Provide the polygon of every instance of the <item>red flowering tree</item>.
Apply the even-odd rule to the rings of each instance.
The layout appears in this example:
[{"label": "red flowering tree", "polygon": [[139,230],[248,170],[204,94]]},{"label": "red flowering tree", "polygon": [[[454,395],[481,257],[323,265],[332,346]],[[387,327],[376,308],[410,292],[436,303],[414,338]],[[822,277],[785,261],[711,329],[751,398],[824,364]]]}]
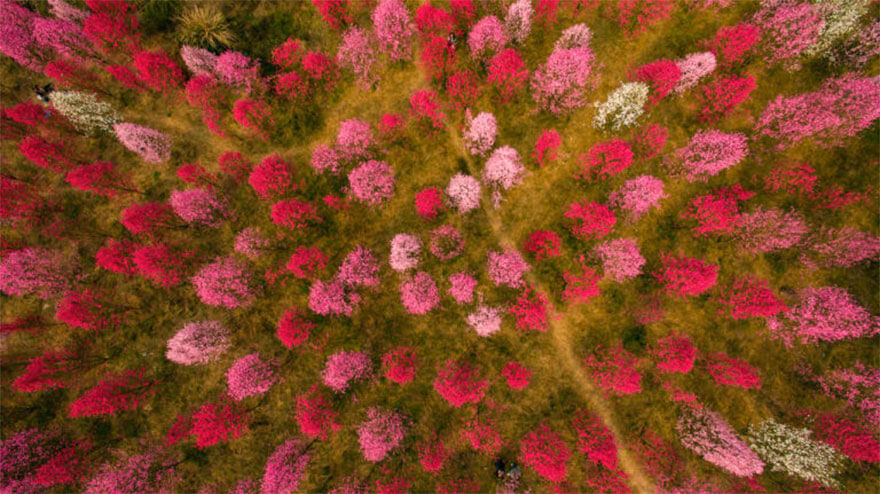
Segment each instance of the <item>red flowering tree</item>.
[{"label": "red flowering tree", "polygon": [[253,165],[238,152],[229,151],[224,153],[219,157],[218,162],[221,171],[232,177],[237,183],[242,183],[249,178]]},{"label": "red flowering tree", "polygon": [[722,353],[710,355],[706,357],[706,369],[718,385],[740,387],[746,389],[754,388],[759,390],[761,386],[761,380],[756,369],[744,361],[729,357]]},{"label": "red flowering tree", "polygon": [[196,447],[202,449],[219,444],[226,443],[243,435],[249,431],[250,418],[245,408],[227,397],[217,402],[205,404],[192,414],[192,427],[189,433],[196,438]]},{"label": "red flowering tree", "polygon": [[511,101],[521,92],[529,78],[529,71],[519,54],[516,50],[508,48],[493,56],[489,63],[487,82],[498,91],[500,102],[505,103]]},{"label": "red flowering tree", "polygon": [[737,76],[730,76],[716,79],[701,88],[697,102],[700,111],[698,119],[705,123],[713,123],[718,121],[728,114],[738,105],[747,99],[756,86],[754,76],[741,77]]},{"label": "red flowering tree", "polygon": [[659,154],[662,150],[667,140],[668,132],[666,128],[657,124],[647,124],[636,133],[630,145],[633,153],[635,157],[641,160],[647,160]]},{"label": "red flowering tree", "polygon": [[847,418],[826,414],[819,418],[815,426],[816,437],[820,440],[831,445],[855,461],[873,463],[880,463],[880,443],[869,429]]},{"label": "red flowering tree", "polygon": [[636,356],[625,350],[620,346],[604,350],[600,345],[594,354],[588,356],[584,361],[588,373],[597,386],[606,392],[620,394],[629,394],[642,392],[641,383],[642,376],[636,368],[638,361]]},{"label": "red flowering tree", "polygon": [[41,168],[57,172],[63,172],[75,166],[75,162],[71,157],[72,152],[61,143],[50,141],[36,135],[32,135],[27,137],[19,142],[19,150],[21,154],[35,165]]},{"label": "red flowering tree", "polygon": [[123,54],[132,53],[137,48],[139,37],[136,6],[123,0],[86,0],[86,4],[93,13],[83,20],[83,34],[97,47],[107,53],[119,52]]},{"label": "red flowering tree", "polygon": [[276,333],[280,341],[286,348],[291,349],[298,347],[307,341],[311,332],[316,326],[312,321],[308,320],[299,308],[287,309],[278,323]]},{"label": "red flowering tree", "polygon": [[445,462],[449,455],[449,453],[442,442],[438,440],[433,440],[420,445],[417,449],[420,464],[425,471],[436,475],[442,469]]},{"label": "red flowering tree", "polygon": [[590,240],[602,238],[611,232],[616,222],[616,219],[612,210],[606,205],[586,200],[581,200],[583,201],[570,203],[564,216],[571,234],[576,238],[582,240]]},{"label": "red flowering tree", "polygon": [[167,288],[181,284],[185,279],[189,271],[189,264],[193,254],[192,252],[172,248],[165,244],[140,245],[133,251],[132,258],[139,274],[150,281],[160,286]]},{"label": "red flowering tree", "polygon": [[724,235],[732,234],[741,223],[739,208],[739,202],[746,200],[754,196],[752,192],[745,190],[739,184],[729,187],[721,187],[714,190],[712,194],[699,196],[692,200],[686,209],[681,213],[680,218],[696,220],[697,224],[693,229],[695,236],[709,236],[709,234]]},{"label": "red flowering tree", "polygon": [[410,114],[413,118],[415,123],[424,131],[432,131],[443,127],[443,120],[446,116],[439,110],[438,95],[432,90],[417,90],[410,96]]},{"label": "red flowering tree", "polygon": [[314,280],[325,268],[327,260],[326,256],[317,248],[303,246],[299,246],[291,256],[286,265],[287,270],[291,272],[293,276],[299,279],[309,279]]},{"label": "red flowering tree", "polygon": [[136,189],[117,171],[114,163],[106,161],[96,161],[96,162],[74,168],[68,171],[66,175],[66,181],[73,187],[80,190],[91,192],[104,197],[114,197],[119,191],[132,192],[136,192]]},{"label": "red flowering tree", "polygon": [[598,178],[605,179],[622,172],[633,164],[634,155],[628,142],[618,139],[596,143],[587,153],[581,155],[578,161],[579,172],[575,176],[575,178],[586,180]]},{"label": "red flowering tree", "polygon": [[173,91],[182,89],[184,80],[183,72],[179,65],[160,49],[156,51],[142,51],[136,54],[134,58],[133,65],[137,72],[137,76],[141,83],[152,89],[168,95]]},{"label": "red flowering tree", "polygon": [[785,303],[773,294],[768,285],[768,281],[752,277],[737,278],[731,286],[720,294],[716,300],[725,307],[718,312],[731,318],[739,320],[757,317],[771,317],[786,309]]},{"label": "red flowering tree", "polygon": [[586,456],[589,461],[603,466],[610,471],[616,470],[618,463],[617,448],[613,435],[598,416],[585,410],[579,410],[573,418],[571,424],[577,435],[577,449]]},{"label": "red flowering tree", "polygon": [[444,81],[455,68],[455,52],[454,45],[448,42],[445,37],[436,36],[432,36],[423,45],[419,60],[426,74],[432,82]]},{"label": "red flowering tree", "polygon": [[657,368],[661,373],[671,373],[675,372],[688,373],[693,367],[697,354],[697,350],[693,345],[689,338],[671,334],[658,340],[656,345],[651,350],[651,355],[655,360]]},{"label": "red flowering tree", "polygon": [[400,346],[387,352],[382,356],[382,360],[385,377],[393,382],[402,385],[411,382],[415,377],[418,364],[415,351],[412,347]]},{"label": "red flowering tree", "polygon": [[462,111],[474,105],[481,95],[481,87],[476,75],[469,70],[456,70],[450,74],[446,81],[446,95],[455,110]]},{"label": "red flowering tree", "polygon": [[662,258],[662,267],[657,271],[653,275],[663,287],[664,291],[668,294],[678,296],[698,296],[716,284],[718,273],[718,266],[698,259],[664,254]]},{"label": "red flowering tree", "polygon": [[563,439],[546,425],[541,423],[538,428],[526,434],[520,444],[520,460],[527,466],[531,467],[542,477],[552,482],[563,482],[567,475],[567,463],[571,457],[571,453]]},{"label": "red flowering tree", "polygon": [[675,87],[681,77],[681,71],[678,65],[673,61],[666,59],[661,59],[642,66],[637,69],[635,76],[636,80],[646,83],[650,89],[650,95],[647,103],[651,106],[655,105],[669,94]]},{"label": "red flowering tree", "polygon": [[524,250],[530,253],[534,256],[535,261],[539,261],[543,259],[559,256],[560,252],[561,239],[555,232],[544,230],[536,230],[530,234],[523,247]]},{"label": "red flowering tree", "polygon": [[151,234],[155,233],[159,230],[175,226],[173,211],[169,204],[162,202],[149,202],[141,204],[132,204],[125,208],[121,213],[121,223],[132,233],[138,234],[141,233]]},{"label": "red flowering tree", "polygon": [[435,390],[452,406],[458,408],[467,403],[479,403],[483,397],[489,381],[480,377],[478,368],[466,361],[449,359],[445,361],[440,367],[436,378],[433,384]]},{"label": "red flowering tree", "polygon": [[549,329],[548,308],[548,303],[545,295],[531,287],[526,286],[519,294],[514,305],[510,307],[509,312],[515,316],[517,329],[525,331],[534,331],[545,332]]},{"label": "red flowering tree", "polygon": [[433,221],[444,208],[443,191],[436,187],[428,187],[417,193],[415,197],[415,205],[416,211],[423,221]]},{"label": "red flowering tree", "polygon": [[277,199],[285,195],[298,189],[297,184],[294,183],[294,176],[289,164],[278,155],[274,154],[264,158],[259,165],[255,166],[249,175],[248,182],[254,190],[258,197],[263,200]]},{"label": "red flowering tree", "polygon": [[156,391],[157,381],[145,378],[145,369],[130,370],[115,374],[110,374],[102,381],[84,393],[71,404],[68,413],[69,417],[91,417],[103,415],[112,415],[119,411],[135,409],[145,400]]},{"label": "red flowering tree", "polygon": [[327,439],[331,433],[338,430],[342,427],[335,422],[339,415],[333,409],[330,400],[325,393],[320,391],[317,384],[314,384],[307,393],[297,396],[294,413],[296,421],[304,435],[312,439]]},{"label": "red flowering tree", "polygon": [[104,244],[98,250],[95,255],[96,263],[99,267],[121,274],[132,275],[137,274],[138,269],[133,260],[133,251],[137,246],[133,243],[125,240],[119,241],[112,238],[107,238]]},{"label": "red flowering tree", "polygon": [[322,219],[318,213],[317,207],[312,203],[300,201],[296,199],[287,199],[279,202],[272,206],[271,215],[273,223],[280,226],[284,226],[295,231],[304,229],[315,223],[321,223]]},{"label": "red flowering tree", "polygon": [[320,15],[330,28],[334,30],[339,30],[353,21],[349,13],[349,0],[311,0]]},{"label": "red flowering tree", "polygon": [[538,163],[539,167],[543,167],[545,162],[555,160],[557,156],[557,151],[561,143],[561,138],[557,132],[553,129],[545,129],[542,132],[538,140],[536,141],[533,156]]}]

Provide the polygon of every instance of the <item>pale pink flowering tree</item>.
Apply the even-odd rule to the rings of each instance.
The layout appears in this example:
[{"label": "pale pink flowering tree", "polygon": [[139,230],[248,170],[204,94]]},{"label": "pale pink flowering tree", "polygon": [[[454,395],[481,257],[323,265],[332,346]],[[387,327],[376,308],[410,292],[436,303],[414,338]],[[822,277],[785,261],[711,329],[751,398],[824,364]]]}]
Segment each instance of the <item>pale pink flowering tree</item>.
[{"label": "pale pink flowering tree", "polygon": [[75,8],[63,0],[49,0],[50,10],[53,15],[58,18],[64,20],[77,23],[81,23],[90,15],[88,11]]},{"label": "pale pink flowering tree", "polygon": [[781,314],[768,319],[767,324],[770,334],[783,342],[786,346],[791,347],[794,343],[813,344],[823,341],[832,342],[856,338],[869,337],[880,334],[880,318],[874,316],[863,307],[844,289],[834,286],[828,286],[817,288],[807,287],[799,293],[798,304]]},{"label": "pale pink flowering tree", "polygon": [[751,254],[771,252],[796,246],[809,232],[809,228],[801,214],[794,210],[785,212],[777,208],[764,209],[758,205],[752,212],[739,214],[735,235],[742,250]]},{"label": "pale pink flowering tree", "polygon": [[611,205],[625,211],[631,221],[636,221],[653,208],[659,209],[659,201],[669,196],[663,192],[664,184],[659,178],[648,175],[643,175],[626,181],[623,186],[610,194],[608,198]]},{"label": "pale pink flowering tree", "polygon": [[202,267],[191,279],[196,292],[202,302],[208,305],[230,309],[251,306],[262,291],[255,278],[245,263],[231,256],[217,258],[214,262]]},{"label": "pale pink flowering tree", "polygon": [[171,191],[169,201],[175,213],[187,223],[216,228],[220,227],[222,222],[228,215],[228,208],[225,202],[218,198],[212,189],[198,189],[176,190]]},{"label": "pale pink flowering tree", "polygon": [[510,39],[517,43],[523,43],[530,33],[532,25],[532,18],[534,10],[531,4],[532,0],[517,0],[510,5],[504,19],[504,26],[505,32]]},{"label": "pale pink flowering tree", "polygon": [[180,56],[186,66],[191,73],[195,75],[202,74],[214,76],[218,57],[209,51],[201,48],[186,45],[182,45],[180,51]]},{"label": "pale pink flowering tree", "polygon": [[351,352],[341,351],[329,356],[326,361],[324,370],[322,372],[322,379],[323,383],[337,393],[345,393],[351,385],[353,381],[367,379],[372,376],[372,363],[369,356],[365,353],[352,351]]},{"label": "pale pink flowering tree", "polygon": [[493,114],[484,112],[479,113],[476,117],[472,116],[469,108],[465,113],[465,129],[462,136],[466,148],[470,154],[478,156],[485,156],[494,144],[497,136],[497,123]]},{"label": "pale pink flowering tree", "polygon": [[482,18],[473,26],[468,36],[468,45],[474,58],[482,60],[486,60],[492,55],[500,51],[509,41],[507,34],[505,32],[503,23],[495,16],[490,15]]},{"label": "pale pink flowering tree", "polygon": [[310,162],[310,164],[317,174],[322,174],[326,171],[333,175],[338,175],[341,170],[340,162],[341,158],[340,154],[333,148],[321,142],[314,148]]},{"label": "pale pink flowering tree", "polygon": [[429,274],[419,270],[410,280],[403,282],[400,286],[401,301],[408,313],[415,314],[425,314],[437,306],[440,300],[439,290],[436,284]]},{"label": "pale pink flowering tree", "polygon": [[355,26],[346,31],[337,52],[337,61],[341,67],[350,69],[355,75],[361,87],[368,88],[378,80],[378,76],[373,72],[373,65],[376,60],[376,54],[371,40],[367,32]]},{"label": "pale pink flowering tree", "polygon": [[509,146],[504,146],[494,150],[492,154],[485,164],[482,175],[482,180],[484,184],[493,188],[492,198],[497,209],[501,201],[501,191],[506,190],[521,183],[525,174],[525,169],[519,154],[515,149]]},{"label": "pale pink flowering tree", "polygon": [[400,233],[395,235],[392,239],[389,259],[389,263],[394,271],[403,272],[416,267],[419,261],[418,255],[422,247],[422,243],[418,236],[404,233]]},{"label": "pale pink flowering tree", "polygon": [[764,0],[762,4],[762,9],[756,13],[753,22],[761,31],[761,38],[763,42],[766,62],[771,65],[781,63],[788,69],[795,69],[799,67],[798,58],[817,42],[824,23],[820,10],[810,3],[793,0]]},{"label": "pale pink flowering tree", "polygon": [[479,207],[480,203],[481,189],[479,181],[475,178],[465,174],[458,173],[451,178],[445,192],[452,207],[456,208],[460,214],[464,214]]},{"label": "pale pink flowering tree", "polygon": [[327,281],[316,280],[310,287],[308,303],[309,308],[316,313],[324,316],[337,315],[351,316],[358,305],[361,299],[360,295],[356,292],[350,290],[343,281],[338,278],[334,278]]},{"label": "pale pink flowering tree", "polygon": [[383,161],[369,160],[354,169],[348,174],[348,178],[352,194],[360,201],[372,206],[378,205],[393,196],[395,179],[394,170]]},{"label": "pale pink flowering tree", "polygon": [[342,160],[355,161],[369,158],[372,154],[371,150],[375,145],[375,139],[369,122],[353,118],[341,121],[337,135],[334,150]]},{"label": "pale pink flowering tree", "polygon": [[166,358],[173,362],[183,365],[206,364],[216,361],[223,353],[231,347],[229,340],[230,332],[220,321],[212,320],[196,321],[187,323],[171,338],[167,342]]},{"label": "pale pink flowering tree", "polygon": [[607,241],[598,245],[594,248],[594,252],[601,261],[604,274],[618,282],[622,282],[632,279],[641,274],[642,269],[646,262],[645,258],[641,254],[637,242],[635,238],[622,238]]},{"label": "pale pink flowering tree", "polygon": [[828,80],[819,90],[787,97],[780,95],[767,105],[756,123],[755,130],[758,135],[766,136],[778,142],[778,149],[787,148],[806,138],[812,138],[819,146],[827,147],[838,145],[846,138],[853,136],[870,126],[873,121],[880,117],[880,77],[860,77],[852,72],[839,78]]},{"label": "pale pink flowering tree", "polygon": [[366,461],[376,463],[386,458],[389,453],[400,446],[406,433],[407,425],[404,417],[398,413],[372,406],[367,412],[367,420],[359,425],[357,431],[360,445]]},{"label": "pale pink flowering tree", "polygon": [[58,295],[70,288],[71,283],[76,279],[77,264],[65,256],[59,251],[33,247],[29,247],[13,251],[5,255],[0,261],[0,291],[9,295],[20,296],[35,294],[42,299],[47,299]]},{"label": "pale pink flowering tree", "polygon": [[823,227],[809,237],[806,243],[808,251],[801,256],[801,261],[814,265],[818,264],[827,267],[837,267],[848,268],[869,260],[876,259],[880,253],[880,237],[863,232],[851,227],[846,226],[838,229]]},{"label": "pale pink flowering tree", "polygon": [[447,292],[455,300],[457,304],[466,304],[473,301],[473,292],[477,285],[477,280],[467,273],[463,272],[451,274],[448,279],[450,286]]},{"label": "pale pink flowering tree", "polygon": [[240,231],[236,237],[234,245],[234,251],[247,257],[252,260],[258,259],[270,246],[269,240],[255,227],[247,227]]},{"label": "pale pink flowering tree", "polygon": [[489,251],[488,256],[487,270],[490,280],[497,286],[507,286],[513,288],[518,288],[524,286],[523,273],[530,270],[530,267],[523,258],[517,249],[507,249],[503,251]]},{"label": "pale pink flowering tree", "polygon": [[684,177],[690,182],[705,181],[710,177],[741,162],[748,155],[747,140],[746,135],[739,133],[726,134],[716,130],[700,131],[693,135],[689,143],[685,146],[675,151],[675,160],[670,164],[671,172],[675,175]]},{"label": "pale pink flowering tree", "polygon": [[863,412],[867,420],[874,424],[880,423],[880,400],[876,399],[880,391],[880,367],[874,367],[866,366],[860,362],[856,362],[851,368],[833,370],[815,379],[826,394],[835,398],[846,401],[850,406]]},{"label": "pale pink flowering tree", "polygon": [[128,149],[136,153],[145,161],[152,163],[160,163],[166,161],[170,158],[170,152],[171,140],[169,136],[153,129],[135,124],[122,122],[124,123],[116,123],[113,127],[115,134],[120,143]]},{"label": "pale pink flowering tree", "polygon": [[348,253],[339,268],[337,278],[348,286],[353,287],[365,286],[370,287],[376,287],[380,284],[378,258],[371,250],[357,245],[352,251]]},{"label": "pale pink flowering tree", "polygon": [[502,317],[503,311],[501,308],[479,304],[473,312],[467,316],[466,321],[471,328],[481,337],[487,337],[501,330]]},{"label": "pale pink flowering tree", "polygon": [[533,74],[531,84],[532,96],[536,103],[544,110],[556,114],[568,113],[586,104],[585,92],[590,81],[592,73],[592,63],[595,57],[589,47],[583,46],[574,48],[557,48],[553,50],[545,63],[539,66]]},{"label": "pale pink flowering tree", "polygon": [[750,477],[762,473],[764,464],[761,460],[736,433],[726,421],[717,413],[704,408],[692,407],[688,406],[683,410],[676,427],[679,433],[682,445],[711,463],[734,475],[741,477]]},{"label": "pale pink flowering tree", "polygon": [[402,60],[408,58],[410,44],[414,32],[409,13],[405,5],[399,0],[379,0],[379,1],[371,16],[380,49],[388,54],[392,60]]},{"label": "pale pink flowering tree", "polygon": [[229,396],[238,402],[248,397],[262,394],[269,390],[277,380],[275,369],[276,365],[271,362],[261,360],[259,354],[255,352],[237,360],[226,372],[228,391]]},{"label": "pale pink flowering tree", "polygon": [[299,484],[303,477],[310,458],[306,452],[306,447],[299,440],[287,440],[278,446],[270,456],[267,461],[260,489],[260,494],[292,494],[298,491]]},{"label": "pale pink flowering tree", "polygon": [[687,55],[676,63],[680,71],[680,77],[674,88],[675,93],[682,93],[694,86],[704,77],[712,73],[716,68],[716,56],[711,52],[702,52]]},{"label": "pale pink flowering tree", "polygon": [[588,26],[583,23],[579,23],[566,28],[554,44],[554,49],[566,49],[582,47],[588,47],[591,39],[592,39],[592,34]]}]

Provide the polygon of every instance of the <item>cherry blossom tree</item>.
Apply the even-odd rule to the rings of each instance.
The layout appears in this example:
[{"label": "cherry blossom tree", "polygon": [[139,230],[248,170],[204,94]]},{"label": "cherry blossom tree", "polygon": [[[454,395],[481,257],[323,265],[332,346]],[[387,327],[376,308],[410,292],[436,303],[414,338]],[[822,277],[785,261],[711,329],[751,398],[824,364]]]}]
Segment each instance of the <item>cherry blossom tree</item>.
[{"label": "cherry blossom tree", "polygon": [[201,301],[208,305],[230,309],[250,306],[261,293],[261,289],[248,267],[241,261],[231,256],[217,258],[214,262],[202,267],[191,279],[194,288]]},{"label": "cherry blossom tree", "polygon": [[480,60],[486,60],[492,55],[500,51],[508,43],[509,39],[505,32],[503,23],[497,17],[490,15],[482,18],[472,27],[469,33],[467,42],[473,57]]},{"label": "cherry blossom tree", "polygon": [[554,48],[544,64],[538,66],[533,74],[530,86],[532,91],[532,97],[542,110],[555,114],[567,114],[586,104],[585,90],[591,81],[592,71],[592,63],[595,57],[588,46],[580,46],[571,48]]},{"label": "cherry blossom tree", "polygon": [[270,361],[264,361],[260,359],[259,353],[255,352],[240,358],[234,362],[226,372],[228,395],[236,401],[241,401],[247,397],[261,395],[268,391],[277,381],[276,370],[277,365]]},{"label": "cherry blossom tree", "polygon": [[571,453],[562,437],[555,433],[545,424],[540,424],[536,429],[526,434],[520,444],[520,460],[527,466],[531,467],[543,478],[553,482],[563,482],[567,475],[567,463],[571,457]]},{"label": "cherry blossom tree", "polygon": [[337,52],[337,62],[341,67],[349,69],[353,72],[362,88],[368,88],[379,80],[373,69],[373,65],[376,61],[376,55],[373,42],[367,32],[355,26],[346,31]]},{"label": "cherry blossom tree", "polygon": [[84,492],[90,494],[101,494],[113,492],[172,492],[178,477],[174,469],[174,465],[167,456],[158,450],[149,450],[145,453],[132,455],[124,454],[113,462],[105,463],[84,487]]},{"label": "cherry blossom tree", "polygon": [[534,13],[534,8],[532,7],[531,0],[517,0],[508,7],[504,20],[504,26],[505,32],[511,41],[519,44],[523,43],[530,33],[532,25],[532,17]]},{"label": "cherry blossom tree", "polygon": [[782,64],[789,70],[799,68],[798,58],[819,40],[819,35],[824,23],[821,14],[813,4],[806,2],[783,1],[776,0],[762,2],[762,8],[755,15],[753,22],[760,29],[765,61],[769,64]]},{"label": "cherry blossom tree", "polygon": [[440,300],[439,291],[436,284],[429,274],[419,270],[410,280],[403,282],[400,286],[401,301],[405,309],[412,314],[426,314],[436,307]]},{"label": "cherry blossom tree", "polygon": [[173,337],[168,340],[166,345],[167,349],[165,355],[171,361],[182,365],[207,364],[215,361],[232,346],[229,341],[230,333],[229,329],[217,320],[187,322]]},{"label": "cherry blossom tree", "polygon": [[91,40],[93,44],[106,53],[120,52],[129,53],[136,51],[140,40],[140,34],[138,30],[137,9],[135,5],[119,0],[89,0],[85,3],[93,13],[83,20],[83,34]]},{"label": "cherry blossom tree", "polygon": [[381,49],[388,54],[391,60],[401,60],[408,58],[409,46],[413,34],[414,28],[411,22],[409,13],[405,5],[399,0],[379,0],[371,16],[375,29],[376,36]]},{"label": "cherry blossom tree", "polygon": [[367,420],[359,425],[357,431],[362,452],[366,461],[376,463],[386,458],[389,453],[400,446],[407,431],[407,426],[405,417],[398,413],[372,406],[367,412]]},{"label": "cherry blossom tree", "polygon": [[318,280],[312,283],[309,294],[308,306],[313,311],[323,316],[338,315],[351,316],[361,299],[359,294],[349,290],[344,282],[337,278],[326,281],[322,281]]},{"label": "cherry blossom tree", "polygon": [[748,477],[761,474],[765,465],[761,460],[737,434],[719,413],[703,408],[691,407],[684,407],[679,418],[676,428],[679,433],[682,445],[711,463],[734,475],[741,477]]},{"label": "cherry blossom tree", "polygon": [[675,151],[675,160],[669,164],[670,170],[675,176],[682,176],[690,182],[705,181],[710,177],[741,162],[748,154],[746,135],[739,133],[728,134],[715,130],[707,131],[699,131],[693,135],[689,143],[685,146]]},{"label": "cherry blossom tree", "polygon": [[501,330],[502,317],[501,316],[502,312],[501,308],[480,304],[472,313],[467,316],[466,321],[471,328],[481,337],[487,337]]},{"label": "cherry blossom tree", "polygon": [[469,303],[473,301],[473,291],[477,285],[477,281],[472,276],[465,272],[458,272],[449,276],[448,280],[450,284],[450,286],[447,292],[459,305]]},{"label": "cherry blossom tree", "polygon": [[372,377],[372,363],[370,357],[366,353],[351,351],[352,352],[340,351],[329,356],[326,361],[322,375],[323,383],[337,393],[345,393],[351,385],[353,381],[366,379]]},{"label": "cherry blossom tree", "polygon": [[451,225],[443,225],[431,231],[431,236],[429,244],[429,252],[442,261],[448,261],[462,254],[465,242],[461,233]]},{"label": "cherry blossom tree", "polygon": [[458,408],[467,403],[479,403],[483,398],[488,381],[480,376],[480,370],[467,361],[448,359],[438,369],[438,374],[433,384],[435,391],[453,407]]},{"label": "cherry blossom tree", "polygon": [[298,308],[286,310],[284,314],[278,323],[276,333],[279,339],[284,346],[289,349],[300,346],[308,340],[310,333],[316,326],[313,322],[309,321]]},{"label": "cherry blossom tree", "polygon": [[441,441],[435,440],[421,445],[418,448],[419,462],[424,471],[432,473],[436,475],[443,467],[449,455],[449,453],[444,445]]},{"label": "cherry blossom tree", "polygon": [[365,286],[370,287],[375,287],[379,285],[380,281],[378,274],[379,268],[378,260],[374,253],[370,250],[361,246],[357,246],[349,252],[341,265],[338,272],[338,278],[347,285],[353,287]]},{"label": "cherry blossom tree", "polygon": [[450,180],[445,191],[451,206],[458,210],[461,215],[480,207],[480,202],[481,190],[479,181],[473,177],[459,173],[456,173]]},{"label": "cherry blossom tree", "polygon": [[630,221],[635,222],[653,209],[660,209],[659,202],[669,196],[664,193],[664,184],[659,178],[648,175],[641,175],[627,181],[618,189],[608,196],[609,204],[626,212]]},{"label": "cherry blossom tree", "polygon": [[833,285],[817,288],[807,287],[798,294],[798,303],[783,313],[767,319],[767,325],[771,336],[780,340],[788,347],[792,347],[794,343],[814,344],[820,341],[834,342],[849,339],[874,336],[880,332],[880,318],[872,315],[853,298],[845,289]]},{"label": "cherry blossom tree", "polygon": [[261,484],[260,494],[292,494],[297,491],[308,465],[310,457],[306,452],[306,446],[297,440],[289,439],[278,446],[268,458]]},{"label": "cherry blossom tree", "polygon": [[79,166],[68,171],[65,178],[68,183],[75,188],[111,198],[117,195],[120,191],[131,192],[136,191],[116,168],[114,163],[106,161],[97,161],[90,164]]},{"label": "cherry blossom tree", "polygon": [[738,214],[737,227],[734,233],[741,249],[748,253],[753,254],[776,251],[796,246],[809,233],[809,227],[801,214],[794,210],[786,212],[776,208],[765,209],[759,206],[751,212]]},{"label": "cherry blossom tree", "polygon": [[508,249],[504,251],[489,251],[487,269],[491,281],[497,286],[507,286],[513,288],[518,288],[522,286],[524,282],[522,278],[524,272],[530,270],[530,266],[525,261],[517,249]]},{"label": "cherry blossom tree", "polygon": [[393,196],[395,179],[394,170],[383,161],[369,160],[352,170],[348,175],[351,192],[357,200],[372,206],[378,205]]},{"label": "cherry blossom tree", "polygon": [[136,153],[145,161],[152,163],[161,163],[170,159],[170,152],[171,140],[169,136],[153,129],[135,124],[122,122],[113,125],[113,129],[117,138],[121,144],[131,151]]},{"label": "cherry blossom tree", "polygon": [[465,112],[465,129],[462,136],[465,143],[466,148],[472,155],[483,156],[493,147],[497,134],[497,123],[494,114],[483,112],[472,118],[470,110]]},{"label": "cherry blossom tree", "polygon": [[70,287],[71,282],[75,280],[78,269],[77,263],[59,251],[33,247],[26,248],[12,251],[0,259],[0,291],[9,295],[20,296],[34,294],[43,299],[51,298],[60,294]]},{"label": "cherry blossom tree", "polygon": [[185,222],[214,228],[221,226],[222,222],[229,215],[226,203],[218,198],[212,190],[200,188],[198,189],[176,190],[171,191],[169,201],[175,213]]},{"label": "cherry blossom tree", "polygon": [[440,106],[436,92],[430,89],[414,91],[410,98],[410,112],[411,120],[417,129],[430,133],[442,128],[445,114],[439,110]]},{"label": "cherry blossom tree", "polygon": [[700,80],[715,71],[717,65],[716,54],[709,52],[700,52],[686,55],[686,56],[675,62],[680,72],[680,76],[674,88],[675,93],[680,94],[695,86]]}]

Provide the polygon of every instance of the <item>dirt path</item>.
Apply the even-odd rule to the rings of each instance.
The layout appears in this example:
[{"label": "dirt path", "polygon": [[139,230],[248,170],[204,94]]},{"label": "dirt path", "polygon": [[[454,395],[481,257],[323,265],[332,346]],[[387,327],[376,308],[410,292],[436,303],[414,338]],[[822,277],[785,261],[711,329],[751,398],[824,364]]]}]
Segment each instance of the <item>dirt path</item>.
[{"label": "dirt path", "polygon": [[[561,317],[550,317],[550,332],[557,357],[563,365],[563,372],[568,375],[576,390],[589,407],[602,421],[615,437],[618,450],[618,464],[628,477],[628,483],[635,493],[653,493],[655,489],[651,480],[642,470],[638,461],[623,445],[622,437],[616,425],[613,409],[591,382],[575,354],[572,342],[578,329],[567,314],[561,314]],[[500,217],[484,195],[483,208],[487,215],[494,235],[501,243],[514,247],[517,243],[511,239],[504,228]],[[472,176],[479,177],[478,170],[466,150],[457,130],[447,122],[446,127],[449,139],[468,163],[468,169]],[[540,292],[551,293],[548,288],[528,272],[525,276],[528,282]]]}]

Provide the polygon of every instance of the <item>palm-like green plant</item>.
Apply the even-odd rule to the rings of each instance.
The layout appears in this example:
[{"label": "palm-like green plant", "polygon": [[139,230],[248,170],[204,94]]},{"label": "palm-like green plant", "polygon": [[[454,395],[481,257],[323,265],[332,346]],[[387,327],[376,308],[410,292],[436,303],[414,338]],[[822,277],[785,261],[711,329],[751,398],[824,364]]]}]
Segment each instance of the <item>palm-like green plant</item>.
[{"label": "palm-like green plant", "polygon": [[222,46],[228,46],[234,41],[235,37],[231,31],[222,12],[213,4],[198,4],[191,7],[180,16],[177,36],[182,43],[193,45],[205,48],[216,48]]}]

